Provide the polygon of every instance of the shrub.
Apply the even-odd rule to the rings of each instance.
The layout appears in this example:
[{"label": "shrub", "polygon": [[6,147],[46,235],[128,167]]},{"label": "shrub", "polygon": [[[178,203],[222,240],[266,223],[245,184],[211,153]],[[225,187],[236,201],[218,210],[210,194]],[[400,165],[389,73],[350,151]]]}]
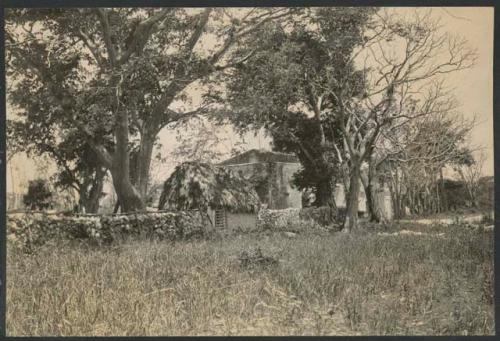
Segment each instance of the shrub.
[{"label": "shrub", "polygon": [[46,209],[50,207],[52,203],[52,192],[50,191],[46,180],[42,179],[37,179],[29,182],[28,191],[23,197],[23,202],[25,206],[29,209],[34,210],[41,210]]},{"label": "shrub", "polygon": [[321,207],[312,207],[302,208],[299,213],[300,219],[303,220],[313,220],[321,226],[327,226],[335,223],[339,221],[339,216],[337,211],[327,206]]}]

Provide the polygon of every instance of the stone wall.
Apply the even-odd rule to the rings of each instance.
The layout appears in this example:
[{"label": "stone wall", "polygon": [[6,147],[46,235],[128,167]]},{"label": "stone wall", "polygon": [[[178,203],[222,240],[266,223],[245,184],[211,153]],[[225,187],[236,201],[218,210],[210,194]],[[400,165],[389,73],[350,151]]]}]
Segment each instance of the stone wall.
[{"label": "stone wall", "polygon": [[258,214],[257,219],[257,228],[264,230],[292,230],[296,231],[305,229],[314,228],[340,229],[341,216],[333,213],[328,207],[312,207],[303,209],[295,208],[290,208],[278,210],[266,209],[261,209]]},{"label": "stone wall", "polygon": [[74,216],[50,215],[39,213],[8,215],[7,220],[7,236],[10,246],[22,249],[27,252],[33,252],[38,247],[54,240],[75,240],[97,244],[107,244],[133,236],[142,236],[173,240],[186,239],[203,235],[205,231],[205,222],[199,212],[172,212],[141,214],[109,216],[84,216],[78,217]]}]

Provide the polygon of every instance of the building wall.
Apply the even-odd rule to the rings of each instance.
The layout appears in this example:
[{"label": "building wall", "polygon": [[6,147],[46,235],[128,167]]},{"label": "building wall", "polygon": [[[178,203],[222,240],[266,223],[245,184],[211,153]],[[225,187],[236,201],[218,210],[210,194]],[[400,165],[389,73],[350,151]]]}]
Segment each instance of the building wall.
[{"label": "building wall", "polygon": [[[335,197],[335,202],[338,208],[346,208],[346,195],[343,184],[337,184],[336,187],[334,195]],[[360,191],[358,201],[358,211],[361,212],[366,212],[366,199],[364,190],[363,186],[360,186]]]},{"label": "building wall", "polygon": [[[262,202],[267,204],[270,209],[298,208],[302,208],[301,192],[291,186],[292,175],[300,168],[300,163],[266,162],[254,162],[244,164],[224,165],[229,169],[239,174],[247,179],[258,178],[262,178],[262,185],[257,190]],[[253,161],[251,154],[249,161]]]},{"label": "building wall", "polygon": [[[378,195],[382,196],[383,206],[386,216],[390,220],[392,220],[394,213],[392,205],[392,201],[389,189],[385,186],[382,192],[378,193]],[[337,184],[335,192],[335,200],[337,207],[342,208],[346,208],[346,199],[345,195],[344,186],[340,184]],[[358,211],[364,213],[367,211],[365,191],[362,185],[360,188],[358,207]]]},{"label": "building wall", "polygon": [[276,194],[272,196],[273,201],[269,208],[273,209],[296,208],[302,208],[302,195],[300,191],[292,187],[292,175],[300,169],[300,164],[294,163],[276,163],[276,172],[274,180],[274,184],[278,190]]},{"label": "building wall", "polygon": [[233,213],[227,212],[227,228],[231,230],[241,230],[245,231],[252,230],[256,228],[257,218],[257,214],[247,213]]},{"label": "building wall", "polygon": [[[256,228],[257,220],[257,213],[233,213],[226,210],[222,209],[225,213],[226,221],[226,225],[223,229],[228,231],[241,230],[245,231],[252,230]],[[212,223],[214,225],[216,220],[215,216],[216,212],[215,210],[209,209],[208,214]],[[218,226],[214,228],[220,229]]]}]

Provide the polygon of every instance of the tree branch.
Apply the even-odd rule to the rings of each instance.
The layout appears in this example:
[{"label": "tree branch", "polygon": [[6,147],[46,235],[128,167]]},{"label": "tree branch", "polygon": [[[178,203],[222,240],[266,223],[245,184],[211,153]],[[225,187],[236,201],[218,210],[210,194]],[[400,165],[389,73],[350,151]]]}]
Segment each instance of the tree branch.
[{"label": "tree branch", "polygon": [[109,22],[108,17],[108,12],[101,8],[97,8],[96,11],[98,15],[102,30],[103,38],[108,54],[109,61],[112,68],[116,65],[117,59],[116,52],[112,42],[111,35],[111,31]]}]

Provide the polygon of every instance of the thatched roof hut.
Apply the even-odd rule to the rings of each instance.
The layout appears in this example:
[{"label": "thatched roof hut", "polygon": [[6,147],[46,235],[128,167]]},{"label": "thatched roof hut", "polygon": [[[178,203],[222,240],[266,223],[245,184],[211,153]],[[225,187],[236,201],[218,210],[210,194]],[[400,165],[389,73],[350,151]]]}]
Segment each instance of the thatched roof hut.
[{"label": "thatched roof hut", "polygon": [[166,180],[159,202],[159,209],[187,210],[194,209],[199,209],[203,210],[224,208],[231,212],[255,212],[259,204],[259,199],[255,190],[251,184],[239,175],[227,169],[209,164],[196,162],[186,162],[177,166],[170,178]]}]

